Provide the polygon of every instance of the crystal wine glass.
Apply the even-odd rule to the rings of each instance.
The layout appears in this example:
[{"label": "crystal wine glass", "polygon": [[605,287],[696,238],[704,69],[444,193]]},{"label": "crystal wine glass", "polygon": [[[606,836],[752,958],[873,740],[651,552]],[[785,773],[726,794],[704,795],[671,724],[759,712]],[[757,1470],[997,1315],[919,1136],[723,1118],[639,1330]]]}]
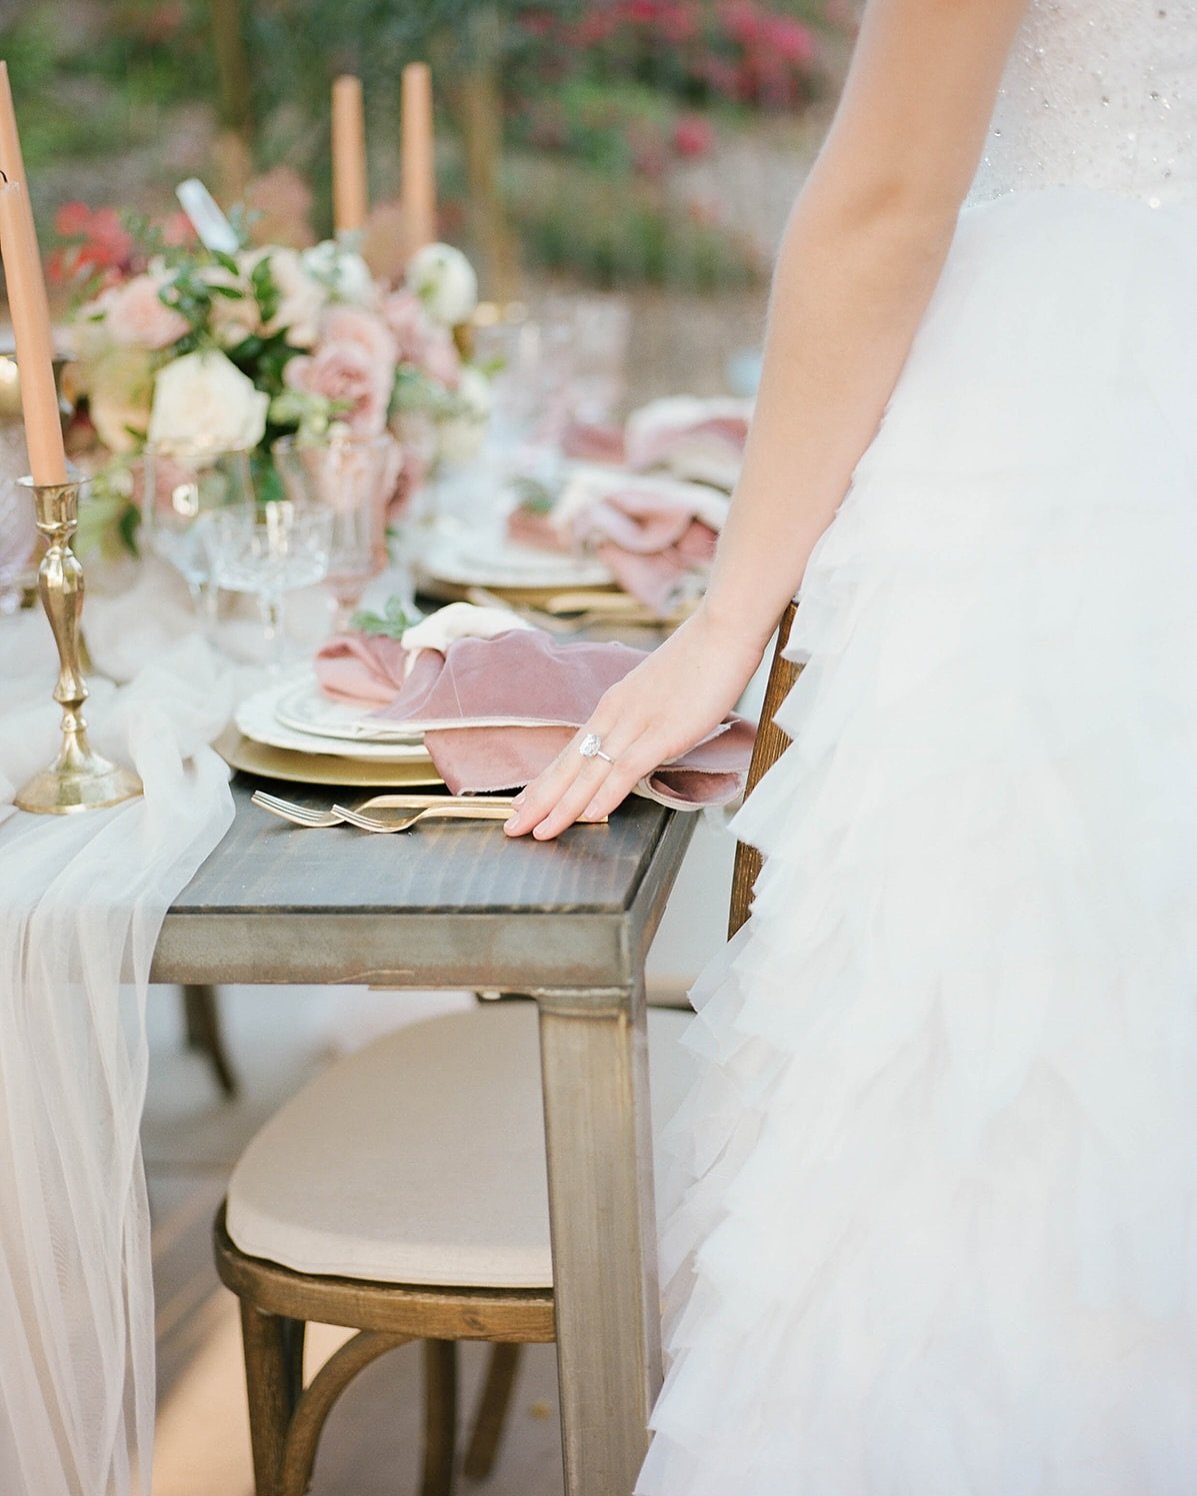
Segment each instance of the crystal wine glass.
[{"label": "crystal wine glass", "polygon": [[218,517],[229,513],[252,520],[256,508],[250,449],[230,449],[201,445],[160,444],[147,447],[140,462],[140,493],[143,533],[149,548],[173,566],[183,577],[205,629],[212,624],[215,594],[211,586],[213,528]]},{"label": "crystal wine glass", "polygon": [[315,442],[285,436],[272,447],[285,493],[294,504],[327,510],[332,524],[327,578],[337,603],[336,631],[345,631],[369,581],[387,565],[386,510],[397,483],[402,463],[400,447],[392,435],[364,436],[337,433]]},{"label": "crystal wine glass", "polygon": [[213,584],[230,591],[256,595],[266,635],[272,670],[282,668],[284,605],[286,593],[322,582],[328,574],[333,530],[333,512],[328,507],[285,500],[268,501],[258,512],[230,508],[213,514],[209,539]]}]

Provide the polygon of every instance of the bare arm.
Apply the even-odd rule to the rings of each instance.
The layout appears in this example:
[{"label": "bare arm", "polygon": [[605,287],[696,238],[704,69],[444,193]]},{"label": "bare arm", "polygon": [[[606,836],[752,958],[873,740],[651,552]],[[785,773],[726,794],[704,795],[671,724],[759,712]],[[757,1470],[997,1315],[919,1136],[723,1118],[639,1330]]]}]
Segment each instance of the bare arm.
[{"label": "bare arm", "polygon": [[843,95],[828,137],[788,222],[775,273],[760,390],[742,471],[705,600],[694,616],[626,679],[608,692],[584,730],[598,733],[616,764],[579,757],[574,744],[528,788],[508,831],[551,837],[573,821],[614,809],[642,775],[705,736],[733,705],[753,671],[781,612],[799,585],[811,551],[847,491],[853,469],[875,433],[947,256],[961,203],[977,166],[1004,62],[1029,0],[870,0]]},{"label": "bare arm", "polygon": [[839,109],[820,156],[794,208],[782,244],[775,276],[761,385],[745,462],[709,591],[709,609],[723,627],[763,646],[801,579],[810,551],[842,500],[856,463],[874,435],[950,248],[959,208],[975,171],[1006,55],[1028,0],[873,0],[868,9]]}]

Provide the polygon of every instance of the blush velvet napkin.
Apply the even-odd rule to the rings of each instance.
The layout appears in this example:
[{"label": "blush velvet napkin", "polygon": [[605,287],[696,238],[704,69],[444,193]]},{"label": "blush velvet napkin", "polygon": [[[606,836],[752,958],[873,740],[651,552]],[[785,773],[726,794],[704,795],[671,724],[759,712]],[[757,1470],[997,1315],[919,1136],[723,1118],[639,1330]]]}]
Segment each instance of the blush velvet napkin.
[{"label": "blush velvet napkin", "polygon": [[737,480],[752,411],[752,402],[737,399],[676,396],[654,400],[633,412],[623,427],[574,425],[567,431],[563,444],[567,456],[582,461],[616,464],[638,472],[660,470],[679,478],[700,482],[730,491]]},{"label": "blush velvet napkin", "polygon": [[[452,793],[507,791],[523,786],[543,770],[589,718],[603,693],[644,658],[644,653],[618,643],[560,642],[539,629],[514,628],[489,638],[457,637],[445,649],[423,648],[409,664],[403,644],[358,636],[331,641],[316,658],[317,676],[326,694],[375,707],[387,692],[390,701],[373,715],[380,721],[420,731],[432,761]],[[658,767],[635,787],[637,792],[676,809],[696,809],[727,804],[742,795],[755,733],[754,724],[733,714],[680,760]]]},{"label": "blush velvet napkin", "polygon": [[559,551],[581,550],[595,554],[607,565],[618,584],[660,618],[669,617],[678,606],[702,591],[728,507],[727,495],[707,486],[656,475],[646,476],[588,467],[575,473],[548,514],[517,508],[508,521],[508,535],[523,543]]}]

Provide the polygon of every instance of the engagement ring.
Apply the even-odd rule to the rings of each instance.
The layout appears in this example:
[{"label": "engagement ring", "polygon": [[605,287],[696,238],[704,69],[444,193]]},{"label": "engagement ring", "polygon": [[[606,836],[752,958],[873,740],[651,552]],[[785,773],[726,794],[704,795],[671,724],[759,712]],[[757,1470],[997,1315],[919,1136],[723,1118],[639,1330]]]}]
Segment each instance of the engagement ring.
[{"label": "engagement ring", "polygon": [[579,746],[579,753],[585,758],[599,758],[610,764],[614,764],[614,759],[602,749],[601,739],[594,732],[585,736]]}]

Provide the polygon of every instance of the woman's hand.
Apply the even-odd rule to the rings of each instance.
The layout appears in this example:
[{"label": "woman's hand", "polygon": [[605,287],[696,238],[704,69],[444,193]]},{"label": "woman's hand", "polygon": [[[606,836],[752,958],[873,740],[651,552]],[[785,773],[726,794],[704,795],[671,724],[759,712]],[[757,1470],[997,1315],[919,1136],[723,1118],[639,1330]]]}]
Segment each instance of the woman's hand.
[{"label": "woman's hand", "polygon": [[[644,775],[684,753],[714,730],[735,704],[760,661],[764,642],[738,636],[718,624],[702,606],[665,642],[603,696],[591,718],[545,771],[526,787],[504,829],[513,837],[531,832],[537,839],[551,839],[577,820],[601,819],[617,807]],[[597,736],[612,764],[599,757],[583,757],[578,748],[589,733]]]}]

